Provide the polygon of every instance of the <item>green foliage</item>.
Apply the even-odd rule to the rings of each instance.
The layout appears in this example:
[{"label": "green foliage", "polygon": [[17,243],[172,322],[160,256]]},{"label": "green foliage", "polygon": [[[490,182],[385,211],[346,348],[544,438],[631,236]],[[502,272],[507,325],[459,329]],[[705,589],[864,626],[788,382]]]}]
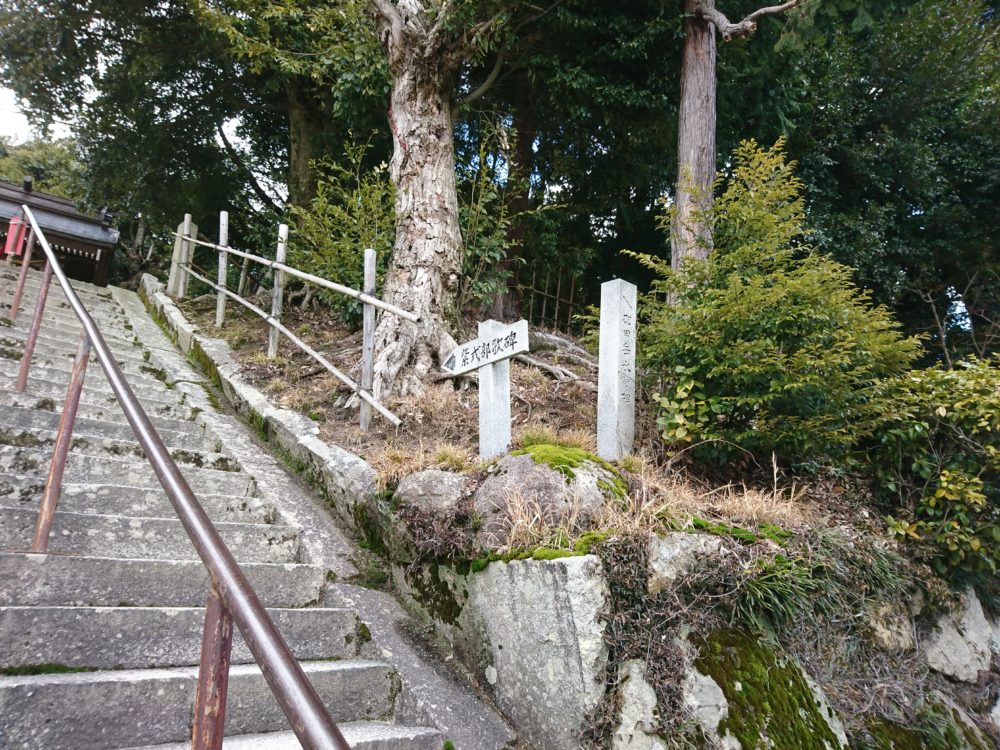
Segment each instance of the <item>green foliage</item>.
[{"label": "green foliage", "polygon": [[921,552],[940,573],[985,571],[996,572],[1000,558],[1000,418],[1000,355],[991,359],[963,361],[955,370],[936,368],[914,371],[895,382],[888,406],[889,422],[880,430],[878,448],[871,461],[885,493],[899,507],[889,519],[890,530],[902,539],[920,543]]},{"label": "green foliage", "polygon": [[[368,169],[365,158],[370,146],[352,139],[344,148],[344,158],[339,162],[324,160],[320,167],[325,176],[319,180],[315,198],[307,208],[291,207],[299,224],[289,251],[292,264],[309,273],[357,289],[363,287],[363,255],[366,248],[376,249],[380,280],[391,256],[394,238],[394,194],[385,163]],[[329,290],[319,290],[317,295],[341,314],[347,323],[356,324],[360,322],[362,306],[356,299]]]},{"label": "green foliage", "polygon": [[38,139],[15,145],[0,136],[0,179],[20,185],[23,176],[30,175],[34,178],[34,188],[73,200],[79,200],[85,192],[82,182],[82,167],[75,142],[70,139],[47,141]]},{"label": "green foliage", "polygon": [[659,276],[643,303],[647,324],[641,328],[640,350],[645,365],[662,374],[665,389],[655,397],[660,409],[658,424],[665,441],[673,445],[695,443],[701,457],[726,459],[737,449],[797,460],[843,455],[863,437],[872,434],[884,418],[884,378],[904,371],[920,350],[916,340],[903,338],[886,309],[872,306],[869,295],[853,286],[850,269],[815,251],[801,240],[805,234],[801,182],[793,175],[793,164],[786,163],[781,140],[770,150],[746,140],[734,152],[731,174],[716,183],[720,193],[708,215],[716,246],[708,261],[690,260],[676,273],[664,261],[645,254],[635,256]]}]

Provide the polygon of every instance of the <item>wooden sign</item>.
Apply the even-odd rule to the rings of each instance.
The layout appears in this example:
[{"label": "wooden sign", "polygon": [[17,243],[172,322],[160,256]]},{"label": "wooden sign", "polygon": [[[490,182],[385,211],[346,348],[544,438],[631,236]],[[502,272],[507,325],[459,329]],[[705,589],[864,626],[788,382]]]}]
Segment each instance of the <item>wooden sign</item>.
[{"label": "wooden sign", "polygon": [[[511,325],[505,325],[496,321],[486,321],[480,324],[479,337],[455,348],[443,363],[442,368],[451,374],[458,375],[517,355],[529,351],[528,336],[528,324],[526,320],[521,320]],[[492,324],[484,329],[484,323]]]},{"label": "wooden sign", "polygon": [[510,358],[518,354],[529,351],[527,321],[521,320],[512,325],[506,325],[494,320],[479,322],[478,338],[458,347],[451,353],[442,366],[447,371],[454,374],[461,374],[475,369],[479,369],[479,409],[480,457],[486,459],[508,452],[511,440],[510,387]]}]

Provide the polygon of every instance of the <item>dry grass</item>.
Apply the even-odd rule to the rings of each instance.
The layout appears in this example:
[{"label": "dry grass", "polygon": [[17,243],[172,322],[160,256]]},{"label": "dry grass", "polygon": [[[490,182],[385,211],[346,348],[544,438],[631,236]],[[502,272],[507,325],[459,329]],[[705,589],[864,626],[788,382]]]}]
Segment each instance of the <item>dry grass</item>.
[{"label": "dry grass", "polygon": [[576,448],[591,452],[596,451],[596,436],[589,430],[581,428],[574,428],[559,430],[544,424],[535,423],[525,425],[518,431],[513,440],[513,444],[518,448],[526,448],[533,445],[544,444],[557,445],[570,448]]},{"label": "dry grass", "polygon": [[[580,503],[575,499],[566,506],[562,514],[554,515],[551,505],[544,505],[536,498],[524,496],[518,493],[512,493],[506,500],[506,513],[502,523],[506,542],[499,546],[498,553],[503,554],[519,549],[531,550],[539,547],[570,548],[577,538],[591,528],[587,518],[582,515]],[[487,543],[496,543],[500,540],[487,540]]]}]

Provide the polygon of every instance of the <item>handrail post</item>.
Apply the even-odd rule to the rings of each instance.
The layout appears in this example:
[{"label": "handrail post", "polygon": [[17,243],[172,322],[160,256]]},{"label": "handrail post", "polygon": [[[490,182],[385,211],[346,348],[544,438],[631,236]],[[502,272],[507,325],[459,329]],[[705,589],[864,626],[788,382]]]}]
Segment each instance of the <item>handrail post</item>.
[{"label": "handrail post", "polygon": [[[361,389],[370,393],[373,385],[374,359],[375,307],[366,301],[363,306],[363,337],[362,352]],[[369,248],[364,250],[364,265],[363,290],[366,295],[374,296],[376,292],[376,253],[374,249]],[[362,398],[360,404],[360,428],[362,432],[368,432],[372,416],[372,406]]]},{"label": "handrail post", "polygon": [[192,739],[192,750],[220,750],[223,744],[225,717],[233,631],[233,619],[223,603],[214,582],[207,598],[200,665],[195,700]]},{"label": "handrail post", "polygon": [[[228,212],[221,210],[219,221],[219,242],[217,284],[221,287],[227,287],[227,267],[228,253],[221,248],[228,247]],[[225,313],[226,295],[218,292],[216,310],[215,327],[219,328],[223,326]]]},{"label": "handrail post", "polygon": [[182,238],[180,250],[180,256],[178,265],[177,286],[177,299],[182,299],[186,297],[189,283],[189,276],[187,270],[187,266],[191,262],[193,254],[190,239],[192,223],[192,214],[185,213],[183,223]]},{"label": "handrail post", "polygon": [[9,320],[15,321],[23,295],[28,271],[35,242],[35,234],[33,226],[30,230],[26,249],[23,257],[16,289],[8,315]]},{"label": "handrail post", "polygon": [[43,315],[50,284],[53,273],[51,261],[47,260],[39,289],[35,308],[27,336],[15,388],[16,392],[23,393],[26,387],[32,359]]},{"label": "handrail post", "polygon": [[[274,322],[280,322],[283,298],[284,272],[275,268],[273,279],[273,290],[271,316]],[[287,248],[288,226],[280,223],[279,228],[275,261],[284,264],[286,258]],[[267,356],[270,360],[278,355],[279,329],[272,323],[269,333]]]},{"label": "handrail post", "polygon": [[61,491],[62,479],[76,417],[87,367],[91,351],[91,341],[83,330],[74,362],[54,446],[53,455],[40,507],[31,549],[32,553],[44,553],[47,548],[49,535],[53,522],[54,515]]}]

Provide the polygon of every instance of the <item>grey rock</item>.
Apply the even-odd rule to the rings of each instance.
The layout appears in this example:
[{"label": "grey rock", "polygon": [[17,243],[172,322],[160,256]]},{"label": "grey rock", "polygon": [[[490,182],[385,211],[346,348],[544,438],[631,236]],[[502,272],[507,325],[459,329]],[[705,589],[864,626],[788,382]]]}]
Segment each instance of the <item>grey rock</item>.
[{"label": "grey rock", "polygon": [[929,666],[936,671],[963,682],[975,682],[980,672],[990,669],[991,651],[990,645],[993,632],[975,592],[969,589],[963,596],[961,604],[957,609],[942,616],[923,645],[924,653]]},{"label": "grey rock", "polygon": [[619,724],[614,734],[612,744],[613,750],[664,750],[665,745],[655,732],[657,704],[657,698],[654,690],[645,679],[644,674],[646,666],[642,660],[629,660],[619,669],[620,701]]},{"label": "grey rock", "polygon": [[604,695],[604,677],[608,654],[604,639],[606,624],[603,618],[609,595],[600,562],[594,555],[545,561],[523,561],[490,564],[486,570],[469,578],[469,598],[463,614],[475,621],[472,630],[482,632],[484,649],[482,669],[492,666],[496,671],[496,683],[492,688],[495,701],[529,743],[543,750],[576,750],[587,719]]},{"label": "grey rock", "polygon": [[485,549],[501,549],[508,541],[512,517],[520,514],[537,515],[549,522],[557,523],[561,520],[575,517],[581,521],[600,512],[607,499],[599,484],[614,478],[596,463],[573,468],[574,476],[569,478],[545,464],[536,463],[529,454],[504,456],[498,463],[490,476],[480,485],[474,496],[473,509],[480,522],[479,541]]},{"label": "grey rock", "polygon": [[649,544],[649,559],[650,573],[648,588],[650,594],[658,593],[689,571],[700,561],[719,553],[724,549],[722,542],[716,535],[680,532],[673,532],[661,535],[651,534]]},{"label": "grey rock", "polygon": [[720,725],[729,715],[729,704],[721,687],[709,676],[698,671],[693,665],[688,665],[682,681],[684,704],[706,737],[711,738],[715,746],[721,750],[742,750],[741,743],[733,737],[720,731]]},{"label": "grey rock", "polygon": [[394,498],[399,502],[416,508],[430,515],[441,517],[456,509],[467,491],[469,479],[461,474],[435,469],[430,469],[407,476],[401,480],[394,494]]}]

